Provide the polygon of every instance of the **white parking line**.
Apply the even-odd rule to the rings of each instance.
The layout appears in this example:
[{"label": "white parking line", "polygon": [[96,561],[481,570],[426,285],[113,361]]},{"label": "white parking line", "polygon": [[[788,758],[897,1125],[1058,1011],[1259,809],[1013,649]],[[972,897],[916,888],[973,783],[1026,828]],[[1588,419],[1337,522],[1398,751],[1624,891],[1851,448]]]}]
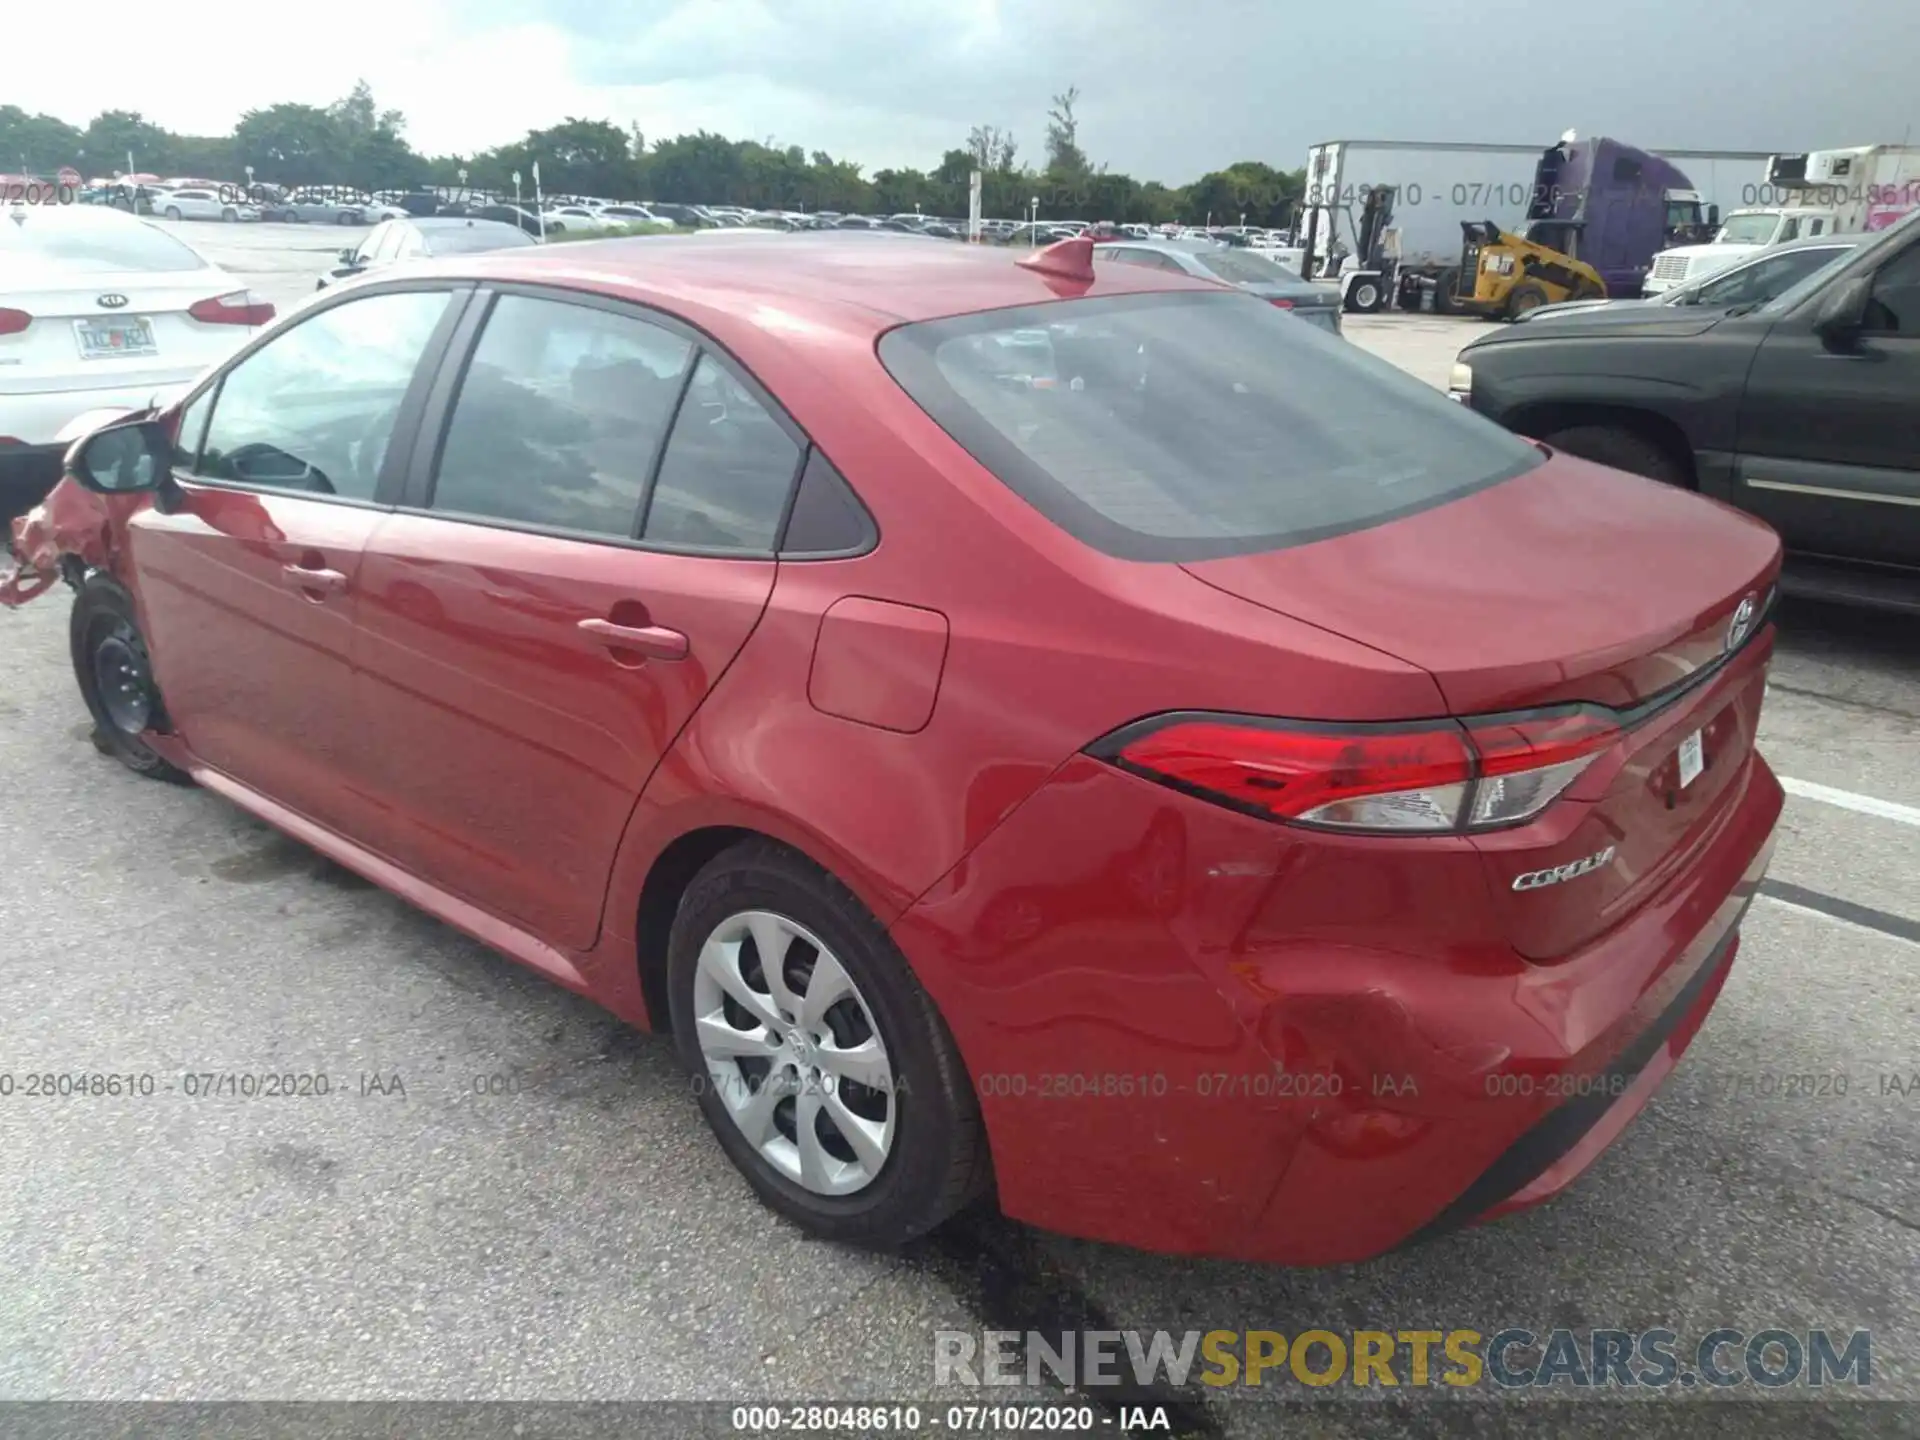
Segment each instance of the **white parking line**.
[{"label": "white parking line", "polygon": [[1790,777],[1781,776],[1780,783],[1789,795],[1817,801],[1863,814],[1920,828],[1920,808],[1910,806]]}]

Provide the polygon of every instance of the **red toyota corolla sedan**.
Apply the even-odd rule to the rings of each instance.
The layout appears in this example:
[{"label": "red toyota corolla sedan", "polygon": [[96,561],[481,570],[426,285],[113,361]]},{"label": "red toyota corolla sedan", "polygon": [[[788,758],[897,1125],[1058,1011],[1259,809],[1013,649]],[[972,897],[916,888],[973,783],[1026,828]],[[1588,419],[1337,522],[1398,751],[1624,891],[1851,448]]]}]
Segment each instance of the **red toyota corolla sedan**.
[{"label": "red toyota corolla sedan", "polygon": [[670,1030],[718,1141],[767,1203],[821,1235],[885,1245],[923,1233],[979,1194],[1033,1225],[1137,1246],[1293,1263],[1349,1261],[1554,1195],[1620,1133],[1675,1065],[1724,984],[1782,802],[1756,746],[1780,547],[1767,527],[1695,495],[1542,450],[1259,299],[1133,265],[1097,269],[1083,240],[1038,253],[833,235],[615,241],[461,259],[339,290],[286,318],[167,411],[97,432],[68,458],[72,478],[19,529],[15,601],[58,573],[74,586],[73,660],[103,747],[140,772],[193,780],[637,1025]]}]

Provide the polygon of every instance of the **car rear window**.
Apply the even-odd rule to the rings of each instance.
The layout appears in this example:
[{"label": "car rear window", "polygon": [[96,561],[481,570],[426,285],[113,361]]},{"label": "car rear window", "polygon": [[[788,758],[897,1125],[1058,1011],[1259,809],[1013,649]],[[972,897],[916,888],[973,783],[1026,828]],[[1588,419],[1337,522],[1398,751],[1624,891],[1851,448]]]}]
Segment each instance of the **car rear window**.
[{"label": "car rear window", "polygon": [[535,239],[516,227],[495,222],[471,226],[435,228],[425,232],[425,238],[432,254],[439,256],[483,252],[534,244]]},{"label": "car rear window", "polygon": [[1355,346],[1247,295],[1177,292],[1070,301],[905,325],[883,336],[878,355],[895,379],[963,448],[1060,527],[1098,549],[1127,559],[1188,560],[1281,548],[1368,527],[1492,486],[1544,462],[1536,448]]},{"label": "car rear window", "polygon": [[0,264],[11,258],[26,258],[29,262],[81,273],[137,272],[184,272],[205,268],[205,262],[191,249],[160,230],[135,219],[112,212],[95,215],[56,212],[15,216],[0,223]]}]

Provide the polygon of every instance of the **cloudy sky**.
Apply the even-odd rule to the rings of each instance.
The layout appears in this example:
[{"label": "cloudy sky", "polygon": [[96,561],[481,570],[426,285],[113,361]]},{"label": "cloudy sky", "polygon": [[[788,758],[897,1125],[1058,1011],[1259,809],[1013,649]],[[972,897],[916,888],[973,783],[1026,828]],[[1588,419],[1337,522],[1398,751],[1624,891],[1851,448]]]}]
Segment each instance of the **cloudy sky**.
[{"label": "cloudy sky", "polygon": [[482,150],[569,115],[636,123],[649,138],[702,128],[832,151],[868,166],[932,165],[976,123],[1011,128],[1026,159],[1040,159],[1049,95],[1077,84],[1084,148],[1119,171],[1176,184],[1243,157],[1294,168],[1317,139],[1380,138],[1549,143],[1569,128],[1653,147],[1794,150],[1920,138],[1920,0],[1742,0],[1608,0],[1541,25],[1538,0],[1378,0],[1353,8],[1286,0],[385,0],[306,8],[297,26],[254,0],[92,0],[69,6],[15,2],[3,30],[9,55],[0,100],[81,123],[111,103],[185,133],[225,133],[243,110],[286,100],[326,104],[364,76],[383,106],[403,109],[414,146],[431,153]]}]

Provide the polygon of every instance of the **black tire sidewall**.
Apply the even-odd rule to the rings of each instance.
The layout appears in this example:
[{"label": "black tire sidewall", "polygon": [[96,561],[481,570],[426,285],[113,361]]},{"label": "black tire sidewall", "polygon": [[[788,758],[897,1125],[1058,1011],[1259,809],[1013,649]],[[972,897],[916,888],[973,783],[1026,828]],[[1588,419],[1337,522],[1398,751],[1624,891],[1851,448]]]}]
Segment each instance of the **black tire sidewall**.
[{"label": "black tire sidewall", "polygon": [[[1510,318],[1518,318],[1549,303],[1550,298],[1536,282],[1525,281],[1516,286],[1508,302],[1507,312]],[[1523,307],[1519,302],[1522,296],[1537,297],[1532,304]]]},{"label": "black tire sidewall", "polygon": [[[772,1206],[828,1238],[883,1247],[905,1243],[948,1217],[954,1207],[944,1201],[955,1146],[971,1136],[963,1114],[975,1105],[963,1067],[958,1066],[961,1093],[955,1094],[933,1052],[951,1043],[929,1001],[885,932],[844,888],[806,862],[774,847],[747,846],[719,857],[688,886],[672,931],[668,960],[668,986],[675,1044],[700,1106],[723,1148],[758,1194]],[[712,1084],[694,1032],[693,977],[701,947],[720,922],[744,910],[768,910],[788,917],[820,938],[856,982],[877,1026],[893,1067],[896,1086],[894,1147],[877,1180],[852,1196],[814,1195],[772,1169],[740,1132]]]},{"label": "black tire sidewall", "polygon": [[[148,648],[131,595],[117,582],[101,574],[88,578],[76,596],[70,618],[70,652],[76,680],[94,724],[95,745],[138,774],[183,782],[189,778],[137,737],[128,734],[113,723],[98,692],[93,669],[93,652],[100,627],[117,619],[131,628],[144,652]],[[164,716],[164,708],[156,692],[156,715]]]}]

